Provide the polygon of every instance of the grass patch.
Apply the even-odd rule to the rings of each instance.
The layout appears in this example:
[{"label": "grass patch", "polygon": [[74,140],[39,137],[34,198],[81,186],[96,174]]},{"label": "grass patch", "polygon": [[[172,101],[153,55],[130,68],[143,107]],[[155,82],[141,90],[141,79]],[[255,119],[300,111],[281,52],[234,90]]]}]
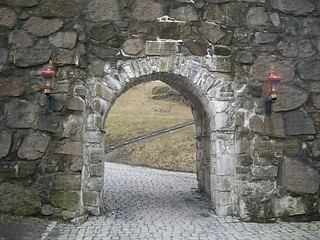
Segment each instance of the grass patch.
[{"label": "grass patch", "polygon": [[[134,87],[118,98],[111,110],[106,121],[106,132],[105,139],[106,147],[121,143],[128,140],[185,123],[193,121],[193,117],[190,108],[182,102],[176,101],[168,101],[164,99],[155,100],[153,89],[156,88],[168,86],[164,83],[158,81],[154,82],[144,83]],[[143,142],[128,148],[126,152],[122,153],[117,162],[127,163],[136,165],[153,167],[170,170],[181,171],[194,172],[195,168],[195,134],[194,125],[177,132]]]},{"label": "grass patch", "polygon": [[186,172],[196,172],[196,164],[195,160],[196,156],[195,148],[196,150],[195,142],[194,138],[195,132],[194,126],[192,125],[177,132],[173,134],[168,135],[164,135],[147,141],[136,144],[128,148],[120,154],[116,161],[120,163],[125,163],[133,165],[153,167],[156,168],[168,170]]},{"label": "grass patch", "polygon": [[109,146],[120,143],[124,141],[148,134],[187,122],[193,121],[193,117],[191,113],[190,108],[181,102],[171,102],[163,100],[156,100],[152,99],[152,89],[157,86],[168,86],[161,82],[151,82],[149,83],[144,83],[134,87],[118,98],[111,110],[107,118],[106,125],[106,136],[105,140],[106,146]]}]

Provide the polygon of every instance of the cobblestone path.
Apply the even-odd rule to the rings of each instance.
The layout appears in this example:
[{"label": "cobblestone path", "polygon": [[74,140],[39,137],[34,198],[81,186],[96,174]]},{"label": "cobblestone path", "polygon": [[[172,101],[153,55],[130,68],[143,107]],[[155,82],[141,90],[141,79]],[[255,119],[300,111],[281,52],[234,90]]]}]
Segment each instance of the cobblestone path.
[{"label": "cobblestone path", "polygon": [[197,184],[195,174],[164,171],[153,169],[123,165],[114,163],[105,163],[105,183],[108,188],[106,189],[105,200],[107,211],[107,215],[96,217],[91,217],[83,225],[76,225],[61,223],[56,223],[47,230],[42,239],[51,240],[96,240],[119,239],[171,239],[175,240],[184,239],[250,240],[257,239],[276,240],[280,239],[294,240],[311,239],[320,240],[320,222],[300,223],[271,223],[265,224],[241,222],[236,218],[216,216],[210,208],[209,199],[197,192]]}]

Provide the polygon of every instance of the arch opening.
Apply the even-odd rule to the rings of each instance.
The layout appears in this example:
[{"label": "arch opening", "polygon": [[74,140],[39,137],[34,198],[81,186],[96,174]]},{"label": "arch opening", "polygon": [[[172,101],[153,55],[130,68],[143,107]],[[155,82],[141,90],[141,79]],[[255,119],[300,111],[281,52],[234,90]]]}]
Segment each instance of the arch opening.
[{"label": "arch opening", "polygon": [[[84,164],[82,176],[82,201],[84,210],[91,214],[98,215],[105,210],[103,200],[104,193],[103,188],[103,171],[96,175],[91,174],[95,168],[103,169],[104,147],[105,121],[117,98],[136,85],[143,83],[160,80],[181,93],[186,99],[194,117],[196,146],[196,162],[198,186],[199,191],[204,193],[210,197],[213,208],[218,215],[236,215],[235,176],[234,134],[233,123],[232,93],[230,75],[222,73],[211,73],[203,68],[198,69],[196,73],[191,75],[164,71],[144,73],[141,71],[133,73],[125,69],[127,63],[123,62],[116,68],[105,69],[106,75],[102,78],[93,78],[89,81],[93,90],[96,94],[92,94],[92,105],[88,107],[87,116],[88,122],[85,130],[84,157]],[[91,118],[95,119],[98,124],[94,126],[91,122]],[[98,135],[99,140],[94,141],[92,135]],[[101,91],[102,86],[106,89],[107,95]]]},{"label": "arch opening", "polygon": [[196,163],[195,165],[196,153],[195,134],[194,119],[190,107],[186,104],[183,96],[166,84],[161,81],[153,81],[151,82],[143,83],[131,88],[117,99],[106,119],[106,133],[105,137],[106,149],[106,161],[155,168],[164,170],[186,172],[196,172]]},{"label": "arch opening", "polygon": [[[209,106],[210,104],[208,99],[201,92],[201,90],[197,89],[192,85],[187,78],[175,74],[165,73],[156,73],[154,74],[146,75],[138,78],[132,79],[117,95],[113,100],[104,118],[107,119],[109,113],[118,98],[124,94],[133,87],[140,84],[155,81],[160,81],[168,85],[180,93],[185,99],[191,110],[193,116],[195,127],[196,155],[196,159],[195,159],[198,187],[199,192],[206,193],[210,198],[211,194],[211,187],[210,180],[211,166],[210,161],[213,155],[210,141],[210,134],[212,131],[209,116],[214,113],[209,114],[204,106]],[[107,128],[104,124],[103,129]]]}]

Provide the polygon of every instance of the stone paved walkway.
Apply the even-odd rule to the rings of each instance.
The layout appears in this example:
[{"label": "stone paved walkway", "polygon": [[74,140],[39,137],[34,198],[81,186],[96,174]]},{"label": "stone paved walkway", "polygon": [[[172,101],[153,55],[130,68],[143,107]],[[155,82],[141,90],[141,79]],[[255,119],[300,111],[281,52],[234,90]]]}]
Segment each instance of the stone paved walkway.
[{"label": "stone paved walkway", "polygon": [[197,183],[194,174],[172,172],[110,163],[106,163],[106,174],[105,181],[108,187],[105,200],[108,211],[106,215],[97,217],[90,217],[88,221],[81,225],[76,225],[60,223],[53,223],[43,236],[42,240],[97,240],[120,239],[170,239],[177,240],[181,239],[242,240],[260,239],[275,240],[281,239],[294,240],[311,239],[320,240],[320,222],[300,223],[271,223],[265,224],[241,222],[235,218],[229,217],[217,217],[210,208],[209,200],[197,192]]}]

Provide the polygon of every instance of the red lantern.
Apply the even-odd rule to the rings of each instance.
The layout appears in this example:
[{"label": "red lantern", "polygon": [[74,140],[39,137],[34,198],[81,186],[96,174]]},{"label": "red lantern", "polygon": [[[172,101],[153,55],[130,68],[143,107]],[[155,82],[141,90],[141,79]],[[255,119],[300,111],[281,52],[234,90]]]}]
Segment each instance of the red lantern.
[{"label": "red lantern", "polygon": [[269,76],[266,81],[265,79],[266,88],[268,93],[271,97],[271,98],[274,102],[277,98],[278,93],[280,92],[280,88],[282,80],[282,77],[276,75],[275,72],[276,71],[271,71]]},{"label": "red lantern", "polygon": [[42,78],[42,86],[44,90],[45,94],[50,94],[54,86],[56,79],[56,75],[53,69],[52,61],[50,61],[47,70],[45,70],[41,72]]}]

